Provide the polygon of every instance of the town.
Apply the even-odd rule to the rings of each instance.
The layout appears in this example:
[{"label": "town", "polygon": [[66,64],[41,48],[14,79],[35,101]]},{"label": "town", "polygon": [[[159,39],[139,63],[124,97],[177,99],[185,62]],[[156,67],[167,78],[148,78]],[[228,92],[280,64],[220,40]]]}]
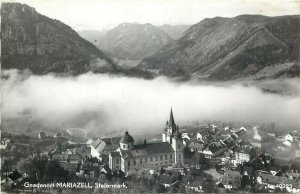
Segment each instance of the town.
[{"label": "town", "polygon": [[[34,138],[24,135],[16,135],[2,130],[1,137],[1,190],[7,192],[78,192],[82,193],[99,192],[110,192],[141,193],[145,192],[162,193],[166,192],[185,193],[223,193],[240,192],[265,193],[269,192],[300,193],[300,133],[295,130],[277,130],[274,124],[259,126],[242,125],[238,127],[221,122],[209,123],[199,127],[182,128],[176,124],[172,109],[161,135],[161,140],[153,142],[146,139],[141,143],[136,143],[133,134],[126,130],[121,136],[103,137],[97,137],[91,138],[84,142],[80,141],[76,142],[67,131],[61,131],[52,136],[42,131]],[[63,187],[67,183],[71,185],[90,185],[83,187]],[[92,185],[103,185],[96,187]]]}]

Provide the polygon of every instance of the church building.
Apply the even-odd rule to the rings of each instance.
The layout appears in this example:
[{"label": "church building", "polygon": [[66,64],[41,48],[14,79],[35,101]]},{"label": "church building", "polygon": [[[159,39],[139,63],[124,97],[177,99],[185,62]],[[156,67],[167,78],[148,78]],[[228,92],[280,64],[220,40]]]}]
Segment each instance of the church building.
[{"label": "church building", "polygon": [[135,146],[133,137],[132,137],[127,130],[124,135],[120,140],[119,148],[109,154],[109,167],[113,170],[120,170],[127,173],[131,169],[137,169],[143,167],[158,167],[164,165],[169,165],[177,163],[183,164],[183,142],[179,128],[175,123],[173,113],[171,108],[170,117],[162,134],[162,142],[150,143],[146,143]]}]

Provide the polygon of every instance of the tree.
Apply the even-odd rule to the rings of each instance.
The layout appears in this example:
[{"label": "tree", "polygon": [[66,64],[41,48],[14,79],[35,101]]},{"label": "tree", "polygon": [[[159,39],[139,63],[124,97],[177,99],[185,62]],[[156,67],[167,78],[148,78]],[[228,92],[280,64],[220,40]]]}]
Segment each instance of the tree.
[{"label": "tree", "polygon": [[46,157],[42,157],[38,156],[31,159],[29,163],[25,163],[23,166],[24,171],[27,172],[29,179],[33,181],[33,183],[39,181],[43,183],[52,182],[56,181],[57,182],[64,182],[70,180],[69,172],[65,170],[61,167],[57,161],[53,160],[49,161]]},{"label": "tree", "polygon": [[165,193],[167,191],[165,187],[160,184],[156,184],[155,187],[155,191],[158,193]]},{"label": "tree", "polygon": [[199,160],[198,160],[200,165],[207,165],[208,163],[207,159],[206,159],[204,154],[200,153],[199,156]]},{"label": "tree", "polygon": [[257,153],[256,149],[253,148],[251,149],[249,155],[250,153],[250,160],[254,159],[256,157]]},{"label": "tree", "polygon": [[2,171],[2,176],[7,176],[9,172],[13,171],[12,170],[12,162],[9,160],[4,160],[4,161],[1,168],[2,169],[1,173]]}]

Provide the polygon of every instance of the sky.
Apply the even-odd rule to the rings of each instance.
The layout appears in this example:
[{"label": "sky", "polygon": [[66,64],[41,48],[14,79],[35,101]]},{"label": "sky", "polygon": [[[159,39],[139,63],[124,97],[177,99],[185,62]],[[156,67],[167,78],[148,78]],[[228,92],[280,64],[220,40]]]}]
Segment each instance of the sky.
[{"label": "sky", "polygon": [[300,0],[63,0],[17,0],[19,1],[9,0],[5,2],[16,2],[25,3],[35,8],[38,12],[51,18],[57,19],[69,25],[76,30],[103,30],[112,28],[121,23],[127,22],[146,23],[150,23],[156,25],[170,24],[171,25],[186,24],[190,25],[199,22],[203,19],[218,16],[227,17],[231,17],[242,14],[260,14],[269,16],[288,15],[293,15],[300,14]]}]

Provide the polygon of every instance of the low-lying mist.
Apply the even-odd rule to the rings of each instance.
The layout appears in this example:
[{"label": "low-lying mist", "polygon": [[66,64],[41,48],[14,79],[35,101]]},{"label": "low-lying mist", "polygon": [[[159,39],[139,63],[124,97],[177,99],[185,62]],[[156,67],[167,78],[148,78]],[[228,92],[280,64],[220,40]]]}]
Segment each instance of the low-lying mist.
[{"label": "low-lying mist", "polygon": [[232,84],[220,86],[204,84],[194,82],[175,82],[163,77],[159,77],[153,80],[147,80],[101,74],[89,73],[74,77],[59,77],[51,74],[40,76],[23,73],[13,70],[2,71],[2,124],[8,122],[13,123],[20,131],[26,128],[48,129],[64,129],[78,127],[99,135],[106,131],[113,130],[126,130],[147,133],[157,131],[161,131],[168,117],[172,105],[176,121],[205,120],[215,120],[241,122],[274,122],[283,129],[299,129],[300,97],[295,95],[285,96],[275,94],[265,93],[253,86],[243,86],[239,84]]}]

